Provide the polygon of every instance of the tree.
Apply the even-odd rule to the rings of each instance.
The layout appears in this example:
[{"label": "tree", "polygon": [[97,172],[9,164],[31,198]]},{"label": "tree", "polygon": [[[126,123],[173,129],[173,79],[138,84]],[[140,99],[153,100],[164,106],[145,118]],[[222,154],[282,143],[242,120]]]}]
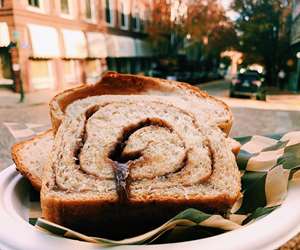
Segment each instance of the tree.
[{"label": "tree", "polygon": [[266,77],[268,85],[275,85],[277,81],[277,72],[284,67],[287,60],[289,47],[289,39],[291,15],[291,10],[289,2],[284,0],[234,0],[232,4],[232,9],[240,14],[235,25],[239,35],[240,43],[237,49],[244,53],[244,63],[248,64],[255,63],[260,63],[264,65],[266,70]]},{"label": "tree", "polygon": [[233,24],[228,19],[222,6],[220,5],[218,0],[154,0],[152,4],[152,17],[149,26],[149,34],[150,38],[157,50],[162,50],[171,56],[175,56],[187,44],[191,46],[201,47],[204,54],[209,55],[219,55],[221,51],[229,47],[232,47],[237,41]]},{"label": "tree", "polygon": [[170,18],[171,14],[171,5],[169,1],[167,0],[153,0],[152,2],[150,20],[148,25],[148,29],[149,39],[151,41],[152,45],[155,49],[156,53],[159,55],[164,54],[167,52],[168,48],[166,48],[166,45],[168,45],[169,38],[168,35],[170,34],[171,26],[171,22]]}]

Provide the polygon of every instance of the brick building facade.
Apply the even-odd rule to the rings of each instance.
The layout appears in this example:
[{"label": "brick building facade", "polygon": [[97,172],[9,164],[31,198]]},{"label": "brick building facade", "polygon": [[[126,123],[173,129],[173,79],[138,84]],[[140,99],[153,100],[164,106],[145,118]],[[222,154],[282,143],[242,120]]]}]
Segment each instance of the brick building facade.
[{"label": "brick building facade", "polygon": [[136,73],[147,70],[150,66],[152,52],[146,39],[147,23],[152,2],[143,0],[32,0],[0,0],[0,84],[10,85],[18,91],[22,83],[25,91],[32,91],[40,89],[60,89],[84,82],[89,83],[96,82],[107,68],[123,72]]}]

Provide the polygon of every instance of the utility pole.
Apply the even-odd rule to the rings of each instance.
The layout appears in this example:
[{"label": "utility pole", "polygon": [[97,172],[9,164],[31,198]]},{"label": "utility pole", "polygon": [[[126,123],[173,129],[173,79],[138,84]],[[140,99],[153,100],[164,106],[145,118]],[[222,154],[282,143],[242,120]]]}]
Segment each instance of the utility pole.
[{"label": "utility pole", "polygon": [[11,42],[9,46],[9,48],[12,66],[13,75],[13,79],[16,91],[19,91],[20,95],[20,97],[19,102],[23,102],[25,98],[25,96],[23,84],[21,77],[21,71],[19,61],[19,55],[16,42]]}]

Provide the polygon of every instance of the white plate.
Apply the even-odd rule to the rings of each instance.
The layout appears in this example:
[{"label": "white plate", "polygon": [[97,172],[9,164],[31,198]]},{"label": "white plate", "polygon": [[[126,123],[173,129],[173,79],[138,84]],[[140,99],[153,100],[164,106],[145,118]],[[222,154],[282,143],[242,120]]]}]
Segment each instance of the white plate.
[{"label": "white plate", "polygon": [[[116,247],[112,249],[126,249],[130,250],[143,248],[151,250],[170,249],[174,250],[191,249],[218,249],[222,250],[231,249],[247,250],[258,249],[275,249],[282,245],[299,232],[300,232],[300,184],[291,186],[286,199],[282,206],[267,216],[254,223],[243,228],[216,236],[203,239],[179,243],[159,245],[139,246],[126,246]],[[35,249],[39,250],[62,249],[78,250],[85,249],[102,249],[95,244],[68,239],[63,238],[37,231],[33,226],[28,223],[28,185],[24,178],[16,171],[14,166],[11,166],[0,173],[0,250],[13,249]]]}]

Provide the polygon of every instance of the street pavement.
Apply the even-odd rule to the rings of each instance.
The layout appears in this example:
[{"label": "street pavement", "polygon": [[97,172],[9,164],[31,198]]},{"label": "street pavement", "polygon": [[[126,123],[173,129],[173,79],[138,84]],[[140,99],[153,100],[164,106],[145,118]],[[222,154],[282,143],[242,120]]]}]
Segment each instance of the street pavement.
[{"label": "street pavement", "polygon": [[7,127],[4,123],[10,123],[14,122],[22,124],[25,123],[50,124],[50,119],[48,113],[48,104],[42,104],[44,105],[30,106],[21,107],[23,106],[16,106],[15,108],[9,107],[3,108],[2,109],[0,105],[0,162],[0,171],[8,166],[12,163],[10,153],[10,149],[12,145],[16,142],[16,140]]},{"label": "street pavement", "polygon": [[28,94],[26,94],[24,102],[20,104],[20,95],[11,91],[7,89],[0,89],[0,156],[0,171],[8,166],[12,163],[10,151],[12,145],[16,142],[22,140],[22,138],[18,138],[16,139],[5,124],[6,123],[16,123],[23,124],[28,123],[41,124],[50,126],[50,120],[48,108],[48,104],[51,98],[55,95],[55,91],[39,91]]},{"label": "street pavement", "polygon": [[197,85],[200,89],[204,90],[211,95],[217,96],[231,107],[233,113],[234,121],[231,136],[234,137],[257,134],[261,135],[277,133],[282,133],[295,130],[300,130],[300,95],[268,95],[266,101],[259,101],[241,98],[229,98],[229,82],[222,80],[220,81],[215,81],[210,83]]},{"label": "street pavement", "polygon": [[[268,96],[267,102],[253,100],[233,98],[228,98],[228,91],[229,83],[225,81],[216,81],[207,84],[197,85],[202,89],[213,95],[217,96],[227,103],[231,108],[233,112],[234,120],[231,136],[234,137],[258,134],[262,135],[266,134],[279,133],[300,129],[300,95],[289,96],[285,95]],[[50,126],[50,121],[48,107],[48,102],[55,93],[52,91],[41,91],[32,93],[26,96],[24,104],[19,103],[19,95],[6,90],[0,89],[0,171],[12,163],[10,153],[10,149],[13,143],[23,138],[15,138],[4,123],[18,123],[23,124],[28,123],[41,124]]]}]

